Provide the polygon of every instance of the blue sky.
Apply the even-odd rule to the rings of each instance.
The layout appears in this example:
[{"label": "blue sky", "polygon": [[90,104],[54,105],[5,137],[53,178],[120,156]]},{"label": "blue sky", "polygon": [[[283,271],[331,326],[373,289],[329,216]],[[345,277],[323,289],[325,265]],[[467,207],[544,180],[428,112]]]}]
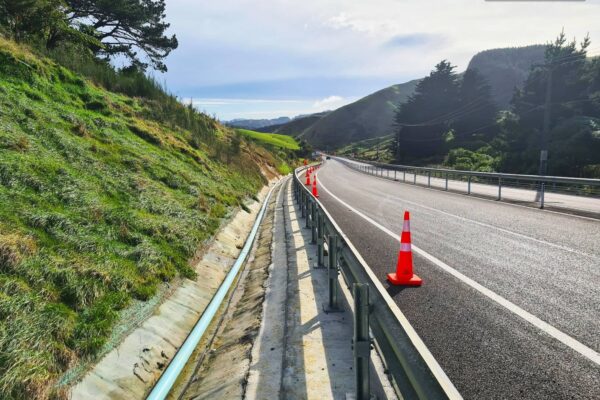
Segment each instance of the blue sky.
[{"label": "blue sky", "polygon": [[581,40],[588,32],[592,40],[591,53],[598,53],[600,41],[600,0],[589,0],[585,2],[487,2],[483,0],[434,1],[430,0],[212,0],[167,0],[167,18],[181,43],[167,60],[169,72],[157,78],[165,81],[171,91],[187,101],[193,101],[197,108],[224,120],[236,118],[270,118],[310,113],[339,107],[389,85],[425,76],[440,59],[448,59],[461,70],[465,69],[471,57],[479,51],[492,48],[544,43],[552,39],[564,28],[568,36]]}]

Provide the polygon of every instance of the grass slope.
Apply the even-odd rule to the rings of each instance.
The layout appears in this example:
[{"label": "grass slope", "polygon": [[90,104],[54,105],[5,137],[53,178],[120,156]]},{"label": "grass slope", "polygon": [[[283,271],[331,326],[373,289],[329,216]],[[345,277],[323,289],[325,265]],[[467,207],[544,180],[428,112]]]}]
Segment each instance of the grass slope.
[{"label": "grass slope", "polygon": [[306,140],[317,148],[328,149],[333,149],[341,147],[347,144],[375,137],[389,135],[392,131],[392,123],[396,108],[399,103],[404,101],[413,93],[418,80],[391,86],[329,113],[318,120],[297,137]]},{"label": "grass slope", "polygon": [[290,150],[299,150],[300,148],[299,144],[297,143],[295,139],[289,136],[281,134],[259,132],[243,129],[236,130],[243,135],[256,141],[264,145],[270,145],[278,148]]},{"label": "grass slope", "polygon": [[52,386],[62,373],[83,358],[93,357],[105,343],[122,309],[134,299],[145,300],[151,298],[159,284],[179,276],[191,277],[195,274],[187,263],[200,245],[214,233],[231,207],[237,207],[245,197],[252,195],[265,183],[256,162],[270,157],[265,151],[243,141],[239,155],[227,153],[232,134],[207,116],[205,122],[206,138],[199,138],[190,132],[153,119],[158,104],[105,91],[48,60],[35,57],[26,50],[0,38],[0,399],[40,399],[63,396]]}]

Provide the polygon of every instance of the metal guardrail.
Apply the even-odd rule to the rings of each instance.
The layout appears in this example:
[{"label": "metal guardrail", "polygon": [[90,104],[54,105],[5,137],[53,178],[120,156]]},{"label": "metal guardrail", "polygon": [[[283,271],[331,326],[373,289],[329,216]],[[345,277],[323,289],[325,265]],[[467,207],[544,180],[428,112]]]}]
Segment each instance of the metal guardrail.
[{"label": "metal guardrail", "polygon": [[[317,245],[317,267],[328,267],[329,296],[326,311],[338,311],[340,307],[338,295],[339,283],[338,276],[340,272],[347,286],[352,289],[355,307],[354,319],[355,323],[353,346],[355,360],[356,400],[370,400],[369,363],[369,356],[372,345],[377,346],[396,391],[402,399],[463,399],[408,321],[367,264],[318,199],[314,198],[309,190],[301,181],[299,175],[306,167],[295,170],[293,184],[294,198],[300,208],[301,217],[306,218],[306,227],[311,229],[312,243]],[[370,331],[373,340],[365,333]],[[325,257],[325,247],[327,247],[327,261]]]},{"label": "metal guardrail", "polygon": [[545,193],[548,191],[559,192],[567,194],[591,197],[600,197],[600,179],[596,179],[550,176],[482,172],[455,170],[449,169],[389,164],[375,162],[349,158],[332,157],[356,170],[375,175],[391,178],[390,172],[394,173],[393,180],[400,180],[396,173],[403,173],[402,179],[406,182],[406,172],[413,174],[413,183],[417,185],[417,175],[427,177],[427,187],[432,187],[431,178],[438,178],[446,180],[444,190],[448,190],[448,181],[467,181],[466,193],[471,194],[471,183],[497,184],[497,200],[502,200],[502,188],[507,186],[537,190],[536,202],[540,203],[540,208],[544,208]]}]

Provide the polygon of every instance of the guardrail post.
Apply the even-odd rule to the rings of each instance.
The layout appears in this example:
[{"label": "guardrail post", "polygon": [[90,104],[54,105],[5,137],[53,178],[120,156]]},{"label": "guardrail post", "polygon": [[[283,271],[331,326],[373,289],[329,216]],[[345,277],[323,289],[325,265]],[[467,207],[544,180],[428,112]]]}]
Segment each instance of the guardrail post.
[{"label": "guardrail post", "polygon": [[339,306],[338,297],[338,246],[338,235],[328,235],[327,244],[328,242],[328,304],[323,307],[325,313],[342,311]]},{"label": "guardrail post", "polygon": [[448,173],[446,173],[445,176],[445,189],[447,192],[448,188]]},{"label": "guardrail post", "polygon": [[413,170],[413,178],[414,176],[413,184],[416,185],[417,173],[417,171],[415,170]]},{"label": "guardrail post", "polygon": [[545,183],[541,183],[540,192],[540,209],[543,209],[544,207],[545,187]]},{"label": "guardrail post", "polygon": [[406,182],[406,170],[403,170],[403,182]]},{"label": "guardrail post", "polygon": [[306,211],[305,229],[310,229],[310,207],[312,206],[312,202],[310,196],[308,195],[306,195],[306,207],[305,205]]},{"label": "guardrail post", "polygon": [[370,400],[370,377],[369,370],[371,343],[369,332],[369,315],[370,311],[369,300],[369,284],[354,283],[353,286],[354,310],[354,331],[353,340],[356,387],[356,400]]},{"label": "guardrail post", "polygon": [[317,220],[316,222],[317,207],[316,202],[311,202],[311,244],[316,244],[317,242]]},{"label": "guardrail post", "polygon": [[305,208],[306,202],[306,194],[305,190],[301,189],[301,202],[300,206],[301,212],[301,217],[304,218],[306,217],[306,212]]},{"label": "guardrail post", "polygon": [[468,177],[468,187],[467,194],[470,195],[471,193],[471,178],[472,178],[470,174]]},{"label": "guardrail post", "polygon": [[397,181],[397,172],[398,171],[394,170],[394,181]]},{"label": "guardrail post", "polygon": [[324,262],[324,216],[322,210],[318,209],[317,212],[317,261],[316,268],[324,268],[323,260]]},{"label": "guardrail post", "polygon": [[431,171],[428,171],[428,187],[431,187]]},{"label": "guardrail post", "polygon": [[500,201],[501,199],[501,192],[502,186],[501,179],[499,176],[498,181],[498,196],[497,200]]}]

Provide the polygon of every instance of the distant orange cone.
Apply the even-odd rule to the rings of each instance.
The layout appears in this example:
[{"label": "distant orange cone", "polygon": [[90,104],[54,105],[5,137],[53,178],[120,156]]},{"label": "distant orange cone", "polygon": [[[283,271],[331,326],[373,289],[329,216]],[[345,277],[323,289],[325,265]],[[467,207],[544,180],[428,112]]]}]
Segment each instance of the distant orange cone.
[{"label": "distant orange cone", "polygon": [[311,172],[307,171],[306,176],[306,180],[305,185],[311,185],[310,173]]},{"label": "distant orange cone", "polygon": [[303,162],[303,163],[306,167],[307,163],[307,159],[304,159]]},{"label": "distant orange cone", "polygon": [[319,198],[317,186],[317,181],[316,174],[313,178],[312,189],[312,193],[315,198]]},{"label": "distant orange cone", "polygon": [[403,228],[401,236],[401,245],[398,257],[396,272],[388,274],[387,277],[388,281],[394,285],[420,286],[423,280],[413,273],[413,268],[411,244],[410,223],[409,212],[405,210]]}]

